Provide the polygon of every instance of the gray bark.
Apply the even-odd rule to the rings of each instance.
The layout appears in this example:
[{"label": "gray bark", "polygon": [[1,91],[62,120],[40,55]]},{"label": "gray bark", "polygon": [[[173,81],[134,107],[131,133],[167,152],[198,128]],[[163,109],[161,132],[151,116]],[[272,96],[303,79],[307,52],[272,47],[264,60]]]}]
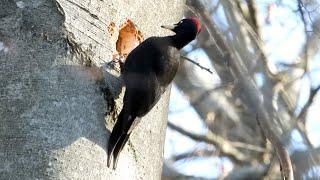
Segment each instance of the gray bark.
[{"label": "gray bark", "polygon": [[[111,61],[118,35],[118,27],[125,22],[128,18],[135,23],[146,38],[152,35],[163,35],[168,32],[160,29],[160,25],[175,22],[181,18],[183,8],[182,1],[116,1],[56,0],[14,1],[6,0],[0,2],[0,175],[0,179],[152,179],[160,179],[161,173],[164,139],[167,115],[169,91],[165,93],[157,106],[143,118],[141,122],[135,130],[120,156],[117,171],[106,168],[106,146],[112,122],[107,122],[108,130],[106,129],[104,115],[107,105],[97,83],[102,65]],[[113,74],[105,73],[105,82],[116,97],[121,92],[121,80],[118,74]],[[111,35],[106,28],[112,21],[115,25],[115,32]],[[121,107],[121,97],[118,101]],[[96,66],[96,68],[86,66]]]}]

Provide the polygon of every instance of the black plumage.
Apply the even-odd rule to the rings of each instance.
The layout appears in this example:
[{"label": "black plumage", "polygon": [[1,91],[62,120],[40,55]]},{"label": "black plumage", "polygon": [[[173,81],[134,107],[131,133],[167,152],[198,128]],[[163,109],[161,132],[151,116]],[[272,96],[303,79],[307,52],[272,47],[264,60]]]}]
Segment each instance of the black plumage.
[{"label": "black plumage", "polygon": [[136,124],[139,122],[140,118],[149,112],[159,100],[166,88],[172,81],[176,73],[179,66],[180,55],[179,50],[193,40],[200,31],[200,21],[194,18],[189,18],[182,20],[173,26],[161,26],[164,28],[172,30],[175,34],[175,35],[163,37],[151,37],[142,42],[140,45],[130,52],[122,68],[122,73],[126,89],[123,102],[123,108],[113,129],[108,142],[108,167],[110,166],[111,154],[113,154],[113,167],[115,170],[118,160],[119,154],[123,148]]}]

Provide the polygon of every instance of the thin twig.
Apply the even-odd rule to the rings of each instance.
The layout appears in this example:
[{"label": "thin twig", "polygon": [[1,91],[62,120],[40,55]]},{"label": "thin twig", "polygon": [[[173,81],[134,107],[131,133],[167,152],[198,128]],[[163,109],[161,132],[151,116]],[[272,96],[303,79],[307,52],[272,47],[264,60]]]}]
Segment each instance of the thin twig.
[{"label": "thin twig", "polygon": [[212,93],[218,90],[223,90],[230,89],[234,88],[234,82],[230,83],[225,83],[215,87],[207,90],[198,96],[197,98],[190,102],[190,105],[194,107],[195,106],[197,105],[204,100]]},{"label": "thin twig", "polygon": [[201,65],[197,62],[196,62],[193,60],[185,56],[180,55],[182,56],[180,57],[194,64],[204,70],[210,73],[210,74],[214,74],[213,73],[210,69],[205,67]]},{"label": "thin twig", "polygon": [[223,141],[225,140],[220,137],[213,139],[215,138],[212,138],[210,139],[203,135],[195,134],[185,130],[182,128],[177,126],[170,122],[168,122],[168,127],[196,141],[204,142],[215,145],[220,150],[221,154],[222,154],[229,157],[234,161],[240,164],[246,163],[248,160],[248,158],[242,153],[231,145],[228,141]]},{"label": "thin twig", "polygon": [[315,88],[311,88],[310,90],[310,94],[307,102],[302,109],[297,117],[297,119],[302,121],[305,125],[305,117],[307,113],[307,111],[314,101],[314,99],[320,89],[320,84],[319,86]]},{"label": "thin twig", "polygon": [[307,26],[308,26],[305,16],[303,8],[305,8],[303,3],[302,0],[297,0],[298,6],[298,12],[300,13],[301,21],[302,21],[304,25],[304,29],[306,37],[306,41],[304,49],[305,58],[305,62],[304,67],[305,71],[308,71],[309,67],[308,68],[309,64],[309,55],[308,50],[309,52],[309,38]]},{"label": "thin twig", "polygon": [[182,128],[177,126],[170,122],[168,122],[168,127],[196,141],[206,142],[206,143],[215,145],[220,150],[222,154],[227,156],[238,163],[243,164],[243,163],[247,163],[249,161],[248,157],[237,149],[237,147],[255,151],[259,152],[264,151],[265,151],[265,149],[257,146],[244,143],[240,142],[233,142],[226,139],[220,136],[215,134],[210,131],[205,135],[196,134],[185,130]]},{"label": "thin twig", "polygon": [[203,92],[193,100],[190,100],[190,104],[184,107],[177,109],[173,111],[170,111],[170,113],[177,113],[181,112],[185,110],[191,106],[194,107],[198,105],[203,101],[207,99],[212,93],[217,91],[219,90],[223,90],[232,89],[234,86],[234,82],[226,83],[217,85],[217,86],[210,89],[208,89]]},{"label": "thin twig", "polygon": [[185,159],[190,159],[200,157],[211,157],[216,153],[218,152],[216,150],[202,149],[198,149],[190,152],[185,152],[174,156],[169,159],[171,159],[175,161],[177,161]]}]

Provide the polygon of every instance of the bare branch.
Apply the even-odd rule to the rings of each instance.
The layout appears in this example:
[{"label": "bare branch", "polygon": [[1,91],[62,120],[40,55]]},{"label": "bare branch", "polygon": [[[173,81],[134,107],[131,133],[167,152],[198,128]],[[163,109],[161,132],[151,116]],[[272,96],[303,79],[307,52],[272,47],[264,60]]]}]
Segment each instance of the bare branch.
[{"label": "bare branch", "polygon": [[302,121],[303,124],[305,124],[305,120],[307,112],[309,108],[312,104],[314,101],[314,99],[320,89],[320,84],[319,86],[315,88],[311,88],[310,91],[310,93],[307,103],[305,104],[297,117],[297,119]]},{"label": "bare branch", "polygon": [[197,104],[203,100],[208,97],[208,94],[209,96],[212,92],[223,89],[228,89],[226,88],[232,89],[234,85],[233,81],[232,83],[228,83],[219,85],[213,88],[207,90],[201,94],[194,100],[190,103],[192,106],[196,106]]},{"label": "bare branch", "polygon": [[169,127],[174,130],[196,141],[204,142],[215,145],[221,152],[221,154],[229,157],[234,161],[240,164],[246,163],[248,159],[246,156],[230,144],[229,141],[227,141],[221,137],[220,136],[212,137],[210,138],[204,135],[195,134],[185,130],[180,127],[177,126],[170,122],[168,122],[168,127]]},{"label": "bare branch", "polygon": [[305,128],[306,121],[306,117],[308,110],[313,103],[314,99],[316,95],[320,89],[320,85],[316,88],[310,88],[310,94],[308,99],[306,103],[303,107],[298,115],[295,119],[295,122],[297,130],[299,131],[304,139],[307,146],[311,148],[315,148],[314,147],[310,140],[306,131],[306,126]]},{"label": "bare branch", "polygon": [[266,150],[263,148],[248,144],[239,142],[233,142],[226,139],[209,131],[206,135],[201,135],[189,132],[180,127],[177,126],[170,122],[168,122],[168,127],[169,127],[174,130],[196,141],[206,142],[206,143],[215,145],[221,152],[221,154],[225,155],[229,157],[233,160],[240,164],[247,163],[248,161],[248,157],[237,149],[237,147],[245,148],[245,149],[263,152]]},{"label": "bare branch", "polygon": [[257,5],[255,0],[247,0],[249,12],[249,16],[250,15],[253,26],[253,28],[258,36],[259,36],[260,32],[260,30],[258,21],[258,17],[257,13],[258,15]]},{"label": "bare branch", "polygon": [[274,147],[281,166],[280,169],[282,173],[282,179],[287,180],[293,180],[293,171],[289,153],[281,142],[278,137],[276,137],[274,133],[269,129],[267,123],[260,119],[257,114],[257,122],[261,129],[264,134],[272,144]]},{"label": "bare branch", "polygon": [[305,71],[308,71],[309,57],[308,51],[309,49],[309,39],[307,27],[308,25],[306,19],[305,20],[304,9],[303,11],[304,6],[303,2],[301,0],[297,0],[298,4],[298,10],[300,14],[301,19],[304,25],[304,29],[306,37],[306,41],[304,49],[304,61],[305,59],[304,67]]},{"label": "bare branch", "polygon": [[[223,84],[217,85],[217,86],[200,93],[200,95],[193,100],[189,100],[190,102],[190,106],[191,106],[194,107],[200,104],[203,100],[207,99],[209,95],[216,91],[221,90],[232,89],[234,83],[225,83],[227,84]],[[189,107],[189,104],[188,106],[178,109],[173,110],[175,111],[171,111],[169,112],[177,113],[183,111],[187,108]],[[198,90],[201,91],[201,89]]]},{"label": "bare branch", "polygon": [[214,74],[213,73],[210,69],[205,67],[201,65],[197,62],[185,56],[179,56],[182,58],[194,64],[204,70],[210,73],[210,74]]},{"label": "bare branch", "polygon": [[216,153],[218,152],[216,150],[202,149],[199,149],[189,152],[182,153],[178,155],[173,156],[173,157],[169,159],[172,159],[174,161],[179,161],[179,160],[192,158],[199,157],[211,157]]}]

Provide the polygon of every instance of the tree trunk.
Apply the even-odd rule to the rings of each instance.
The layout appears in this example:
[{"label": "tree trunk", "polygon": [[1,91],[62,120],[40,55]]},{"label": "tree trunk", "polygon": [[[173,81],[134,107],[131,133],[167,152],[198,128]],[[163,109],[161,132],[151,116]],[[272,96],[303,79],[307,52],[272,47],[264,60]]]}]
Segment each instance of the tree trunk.
[{"label": "tree trunk", "polygon": [[[129,19],[138,26],[145,38],[154,35],[163,35],[168,32],[160,29],[160,25],[175,22],[181,18],[183,11],[183,1],[136,1],[66,0],[13,1],[5,0],[0,3],[0,144],[0,179],[47,179],[51,178],[66,179],[160,179],[168,104],[169,90],[165,93],[156,107],[144,117],[139,125],[134,131],[120,156],[117,171],[112,170],[106,167],[106,147],[110,129],[106,130],[104,114],[110,103],[105,101],[99,87],[100,71],[104,71],[106,85],[116,98],[121,90],[121,79],[116,71],[99,68],[111,60],[116,51],[116,44],[119,33],[119,27]],[[114,123],[108,121],[106,126],[110,127]],[[120,97],[116,102],[122,102]],[[115,117],[109,118],[115,121]]]}]

